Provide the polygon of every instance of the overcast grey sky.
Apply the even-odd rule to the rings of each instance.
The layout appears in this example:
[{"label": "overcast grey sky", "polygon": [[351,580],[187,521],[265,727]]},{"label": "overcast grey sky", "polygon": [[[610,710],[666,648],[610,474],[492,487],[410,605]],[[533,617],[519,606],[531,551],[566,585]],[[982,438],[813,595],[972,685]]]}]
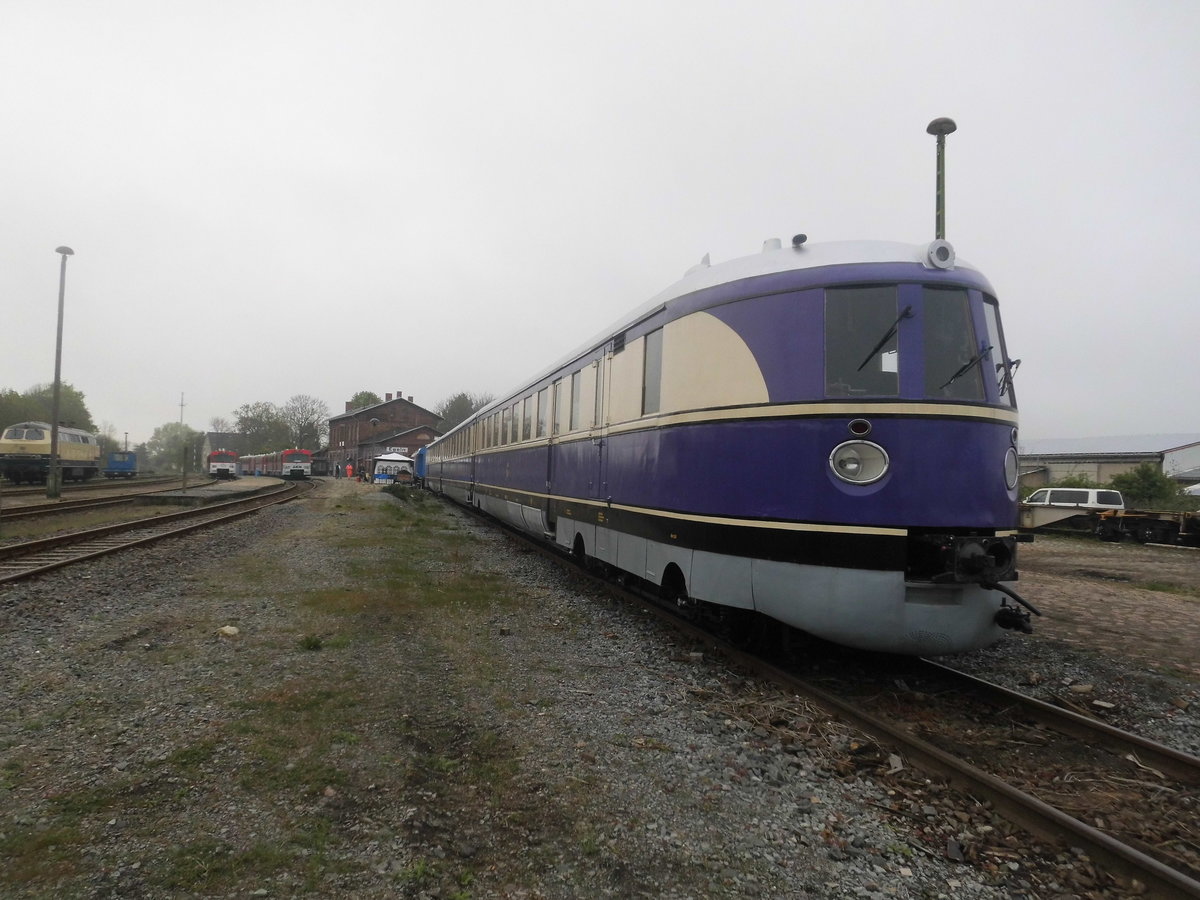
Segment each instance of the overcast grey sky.
[{"label": "overcast grey sky", "polygon": [[764,239],[806,232],[812,242],[863,238],[925,242],[933,238],[934,142],[924,128],[936,116],[954,117],[960,130],[947,139],[947,235],[960,257],[981,268],[998,291],[1011,354],[1024,360],[1016,381],[1025,439],[1200,431],[1200,306],[1192,280],[1200,219],[1200,4],[1193,2],[849,2],[663,0],[507,2],[215,2],[0,0],[0,389],[52,381],[60,245],[69,245],[62,377],[84,392],[95,420],[138,443],[179,416],[199,431],[244,403],[313,394],[337,413],[355,391],[402,392],[429,409],[456,391],[500,394],[667,286],[708,251],[714,262],[758,252]]}]

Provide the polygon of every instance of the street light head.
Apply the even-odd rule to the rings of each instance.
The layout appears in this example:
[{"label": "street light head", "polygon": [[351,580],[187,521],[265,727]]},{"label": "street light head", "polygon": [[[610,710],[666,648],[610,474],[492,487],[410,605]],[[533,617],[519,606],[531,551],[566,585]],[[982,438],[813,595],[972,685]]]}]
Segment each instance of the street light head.
[{"label": "street light head", "polygon": [[69,247],[65,246],[61,246],[56,248],[55,252],[63,255],[64,256],[68,256],[73,255],[73,250]]},{"label": "street light head", "polygon": [[946,135],[954,132],[957,127],[955,122],[949,118],[942,117],[934,120],[927,126],[927,133],[934,135]]}]

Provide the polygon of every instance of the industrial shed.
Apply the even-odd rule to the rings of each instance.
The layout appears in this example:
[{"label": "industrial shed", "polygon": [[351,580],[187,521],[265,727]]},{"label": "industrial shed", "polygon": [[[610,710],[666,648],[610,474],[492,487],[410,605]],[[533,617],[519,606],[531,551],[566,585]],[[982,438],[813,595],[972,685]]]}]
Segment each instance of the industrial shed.
[{"label": "industrial shed", "polygon": [[1185,485],[1200,482],[1200,433],[1060,439],[1022,441],[1020,447],[1020,473],[1022,492],[1073,477],[1082,477],[1101,484],[1148,461],[1162,468],[1163,473]]}]

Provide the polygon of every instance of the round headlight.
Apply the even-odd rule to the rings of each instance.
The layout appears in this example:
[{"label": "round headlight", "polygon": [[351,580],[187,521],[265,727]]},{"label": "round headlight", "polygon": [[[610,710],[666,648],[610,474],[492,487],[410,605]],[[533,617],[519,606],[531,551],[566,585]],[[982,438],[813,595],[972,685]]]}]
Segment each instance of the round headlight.
[{"label": "round headlight", "polygon": [[854,484],[870,484],[882,478],[888,470],[889,460],[887,453],[877,444],[866,441],[850,441],[838,445],[829,455],[829,464],[834,474],[841,480]]},{"label": "round headlight", "polygon": [[1009,490],[1015,489],[1017,485],[1019,472],[1017,451],[1011,447],[1006,452],[1004,463],[1004,473],[1007,486]]}]

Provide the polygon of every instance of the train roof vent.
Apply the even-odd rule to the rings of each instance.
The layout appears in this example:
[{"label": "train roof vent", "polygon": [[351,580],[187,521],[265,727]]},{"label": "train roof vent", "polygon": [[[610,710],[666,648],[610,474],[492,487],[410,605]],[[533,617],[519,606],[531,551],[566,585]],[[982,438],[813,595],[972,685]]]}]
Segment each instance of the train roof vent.
[{"label": "train roof vent", "polygon": [[710,267],[710,254],[706,253],[698,264],[692,266],[685,272],[685,276],[689,275],[702,269]]},{"label": "train roof vent", "polygon": [[782,244],[780,238],[771,238],[763,241],[762,252],[766,253],[767,252],[781,249]]}]

